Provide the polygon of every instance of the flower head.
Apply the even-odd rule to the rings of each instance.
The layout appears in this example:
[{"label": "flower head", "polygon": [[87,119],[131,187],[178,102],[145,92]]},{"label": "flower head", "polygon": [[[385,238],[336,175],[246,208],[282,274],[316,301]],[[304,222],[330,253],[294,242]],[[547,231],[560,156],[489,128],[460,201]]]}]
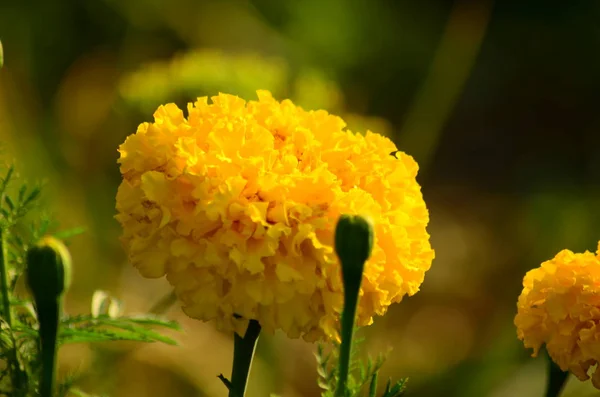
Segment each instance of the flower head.
[{"label": "flower head", "polygon": [[339,261],[333,249],[335,224],[341,213],[365,214],[373,220],[375,235],[372,254],[365,267],[357,316],[359,325],[371,324],[374,314],[383,315],[390,304],[417,292],[434,256],[426,229],[428,214],[416,177],[418,166],[410,156],[400,152],[388,138],[369,132],[365,136],[345,130],[343,120],[324,111],[306,111],[287,100],[278,103],[268,91],[258,91],[258,101],[246,101],[234,96],[221,94],[212,98],[211,104],[205,96],[188,105],[188,117],[174,104],[163,105],[154,113],[154,123],[144,123],[120,147],[120,169],[124,179],[117,193],[117,218],[123,228],[122,240],[130,260],[145,277],[157,278],[165,275],[183,304],[183,310],[192,318],[216,321],[219,328],[243,334],[250,319],[257,319],[265,331],[282,330],[290,336],[313,340],[336,337],[339,317],[344,301]]},{"label": "flower head", "polygon": [[[518,312],[515,318],[518,337],[523,341],[526,348],[533,348],[533,356],[537,355],[543,343],[552,359],[563,371],[569,370],[581,380],[589,380],[588,369],[600,361],[600,243],[597,255],[586,251],[582,254],[564,250],[557,254],[554,259],[542,263],[541,267],[532,270],[527,273],[523,282],[524,289],[518,300]],[[595,387],[600,389],[600,367],[595,370],[591,380]]]}]

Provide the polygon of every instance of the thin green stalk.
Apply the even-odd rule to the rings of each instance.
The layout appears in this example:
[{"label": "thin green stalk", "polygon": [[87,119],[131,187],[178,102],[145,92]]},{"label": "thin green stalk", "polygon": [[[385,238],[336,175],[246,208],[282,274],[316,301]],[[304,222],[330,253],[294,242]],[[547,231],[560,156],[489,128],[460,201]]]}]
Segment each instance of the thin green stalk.
[{"label": "thin green stalk", "polygon": [[52,302],[37,302],[38,318],[40,325],[40,335],[42,370],[42,374],[40,382],[40,397],[52,397],[54,389],[57,347],[57,342],[59,319],[59,315],[61,304],[60,298]]},{"label": "thin green stalk", "polygon": [[565,385],[568,378],[569,372],[565,372],[560,369],[553,361],[547,353],[546,355],[549,363],[548,366],[548,373],[546,393],[545,396],[548,397],[558,397],[563,389]]},{"label": "thin green stalk", "polygon": [[177,297],[174,291],[172,291],[165,295],[150,308],[149,311],[150,314],[158,315],[162,315],[173,306],[173,304],[177,301]]},{"label": "thin green stalk", "polygon": [[52,397],[54,389],[57,345],[57,340],[60,316],[62,311],[62,298],[65,292],[69,287],[71,279],[71,258],[67,249],[61,241],[51,237],[44,237],[34,246],[28,249],[26,273],[28,283],[34,299],[39,325],[39,336],[42,370],[40,381],[40,397]]},{"label": "thin green stalk", "polygon": [[357,215],[342,214],[336,226],[335,237],[335,250],[340,260],[344,291],[344,307],[341,320],[341,344],[339,354],[338,382],[335,397],[345,397],[348,393],[348,380],[354,328],[359,292],[362,281],[364,266],[372,251],[374,237],[372,221],[370,218]]},{"label": "thin green stalk", "polygon": [[230,384],[229,397],[244,397],[246,389],[249,372],[251,367],[257,342],[261,329],[260,324],[255,320],[250,320],[245,336],[243,338],[236,334],[234,336],[234,353],[232,375]]},{"label": "thin green stalk", "polygon": [[336,390],[336,397],[344,397],[346,394],[352,346],[354,326],[359,288],[345,288],[345,299],[344,308],[341,321],[341,337],[342,341],[339,354],[339,367],[338,382]]},{"label": "thin green stalk", "polygon": [[4,319],[7,324],[12,328],[13,321],[11,308],[10,305],[10,295],[8,279],[7,262],[7,248],[5,235],[4,231],[0,227],[0,287],[2,295],[2,307]]},{"label": "thin green stalk", "polygon": [[[10,303],[10,292],[8,278],[8,269],[6,235],[5,231],[0,228],[0,286],[2,297],[2,307],[3,317],[9,328],[12,336],[13,318]],[[21,378],[18,367],[18,361],[16,348],[14,339],[12,339],[13,345],[10,351],[10,359],[8,365],[13,387],[16,390],[21,391]]]}]

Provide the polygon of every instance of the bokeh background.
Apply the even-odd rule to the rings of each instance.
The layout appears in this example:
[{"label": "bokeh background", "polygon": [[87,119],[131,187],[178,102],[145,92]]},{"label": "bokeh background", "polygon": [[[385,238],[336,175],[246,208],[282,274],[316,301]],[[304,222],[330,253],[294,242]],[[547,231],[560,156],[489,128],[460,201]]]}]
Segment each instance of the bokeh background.
[{"label": "bokeh background", "polygon": [[[44,180],[47,206],[64,227],[85,226],[88,232],[71,240],[75,278],[67,299],[69,313],[88,312],[93,291],[102,288],[124,301],[126,313],[146,311],[168,291],[167,281],[142,279],[127,263],[118,241],[120,230],[114,218],[115,192],[121,180],[116,163],[118,145],[144,121],[149,121],[158,104],[172,102],[183,105],[189,100],[221,91],[255,99],[255,89],[270,89],[278,99],[290,98],[308,109],[324,108],[345,118],[353,131],[373,130],[390,136],[402,150],[414,156],[422,168],[418,178],[431,213],[430,235],[437,256],[419,293],[397,305],[362,333],[368,338],[362,349],[374,353],[393,348],[381,378],[410,376],[407,396],[543,396],[545,360],[531,358],[516,337],[513,319],[524,273],[565,248],[595,251],[600,232],[600,1],[578,1],[306,0],[302,1],[90,0],[0,0],[0,39],[4,45],[5,66],[0,72],[0,163],[15,162],[24,180]],[[230,372],[232,339],[208,324],[188,320],[175,304],[165,315],[181,322],[186,332],[176,336],[182,346],[116,344],[67,348],[61,351],[61,374],[83,371],[82,388],[88,392],[116,396],[225,396],[225,390],[215,375]],[[277,335],[261,337],[249,387],[249,396],[319,396],[312,345]],[[589,385],[570,380],[564,396],[598,396]]]}]

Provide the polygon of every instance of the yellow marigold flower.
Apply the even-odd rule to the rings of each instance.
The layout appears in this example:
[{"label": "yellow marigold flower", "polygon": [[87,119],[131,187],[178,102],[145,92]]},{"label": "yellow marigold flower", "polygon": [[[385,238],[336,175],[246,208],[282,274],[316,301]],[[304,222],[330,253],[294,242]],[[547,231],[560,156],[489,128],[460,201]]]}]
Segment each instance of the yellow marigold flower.
[{"label": "yellow marigold flower", "polygon": [[339,262],[333,248],[335,223],[342,212],[366,214],[374,221],[375,237],[373,253],[366,265],[357,316],[359,325],[371,324],[374,314],[383,315],[390,304],[417,292],[434,256],[426,229],[429,215],[416,179],[418,164],[409,156],[400,152],[388,138],[369,132],[365,136],[345,130],[343,120],[324,111],[306,111],[287,100],[278,103],[268,91],[258,91],[258,101],[245,101],[235,96],[223,94],[213,97],[210,104],[205,96],[188,105],[188,117],[174,104],[161,105],[154,115],[155,123],[144,123],[120,147],[120,169],[124,179],[117,193],[117,218],[123,228],[122,240],[130,260],[144,277],[155,278],[165,276],[173,286],[186,314],[201,321],[215,320],[220,329],[243,334],[250,319],[256,319],[265,331],[283,330],[289,337],[302,337],[310,341],[337,336],[338,321],[344,300]]},{"label": "yellow marigold flower", "polygon": [[[533,356],[536,357],[543,343],[552,359],[563,371],[569,370],[581,380],[589,380],[588,369],[600,362],[600,242],[597,255],[587,251],[582,254],[564,250],[557,254],[554,259],[542,263],[541,267],[529,271],[525,276],[523,283],[524,289],[518,300],[518,312],[515,318],[518,337],[523,341],[526,348],[533,348]],[[597,367],[591,379],[595,387],[600,389],[600,367]]]}]

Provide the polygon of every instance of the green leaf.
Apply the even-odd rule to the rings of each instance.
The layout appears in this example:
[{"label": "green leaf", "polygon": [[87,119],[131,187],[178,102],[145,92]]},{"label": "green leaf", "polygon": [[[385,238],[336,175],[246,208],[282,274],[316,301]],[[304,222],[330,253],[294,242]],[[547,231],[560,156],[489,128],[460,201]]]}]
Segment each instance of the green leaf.
[{"label": "green leaf", "polygon": [[128,324],[124,322],[120,322],[115,321],[114,323],[110,324],[111,326],[130,333],[141,340],[150,341],[159,341],[168,344],[173,345],[177,345],[176,341],[157,332],[144,327],[137,326],[133,324]]},{"label": "green leaf", "polygon": [[96,397],[95,395],[87,393],[78,388],[71,388],[67,391],[69,392],[65,395],[67,396],[71,395],[77,397]]},{"label": "green leaf", "polygon": [[140,341],[145,342],[145,340],[128,333],[118,333],[111,330],[78,329],[62,329],[59,334],[59,342],[61,345],[79,343],[92,343],[112,341]]},{"label": "green leaf", "polygon": [[324,351],[323,345],[320,343],[318,343],[317,346],[317,350],[314,354],[318,364],[321,364]]},{"label": "green leaf", "polygon": [[65,240],[81,234],[85,233],[86,229],[87,228],[81,227],[76,227],[74,228],[68,229],[63,231],[57,232],[53,234],[54,237],[63,240]]},{"label": "green leaf", "polygon": [[139,324],[154,326],[158,326],[167,328],[179,331],[182,329],[180,324],[175,321],[169,320],[164,320],[154,316],[150,315],[142,315],[137,317],[133,316],[134,317],[128,317],[129,321]]},{"label": "green leaf", "polygon": [[23,203],[23,206],[27,206],[39,197],[41,193],[41,191],[40,187],[37,186],[32,189],[27,197]]},{"label": "green leaf", "polygon": [[378,372],[376,372],[372,375],[371,380],[369,387],[369,397],[376,397],[377,383],[378,376]]},{"label": "green leaf", "polygon": [[14,170],[14,165],[10,165],[5,176],[2,180],[2,182],[0,185],[0,194],[6,193],[5,192],[7,187],[13,174]]},{"label": "green leaf", "polygon": [[371,361],[369,360],[366,369],[363,362],[359,362],[359,369],[358,367],[359,373],[359,378],[362,383],[366,378],[368,372],[370,372]]},{"label": "green leaf", "polygon": [[317,368],[317,372],[320,377],[324,379],[327,379],[328,373],[327,368],[324,367],[319,365]]},{"label": "green leaf", "polygon": [[23,202],[24,197],[27,190],[27,185],[23,183],[19,189],[18,196],[18,202],[21,203]]},{"label": "green leaf", "polygon": [[[46,219],[41,219],[38,225],[37,229],[34,234],[36,240],[46,235],[52,223],[50,219],[44,218]],[[56,238],[60,238],[55,236],[54,236]]]},{"label": "green leaf", "polygon": [[144,342],[161,342],[172,345],[177,345],[177,341],[148,328],[151,327],[159,327],[176,330],[182,329],[177,322],[164,320],[156,317],[147,315],[132,317],[121,317],[113,318],[106,314],[101,314],[96,317],[89,315],[83,315],[63,318],[61,322],[62,326],[59,336],[62,343],[100,342],[114,340],[124,340]]},{"label": "green leaf", "polygon": [[6,196],[5,195],[4,200],[10,211],[14,211],[15,207],[15,205],[10,197],[11,196]]},{"label": "green leaf", "polygon": [[385,392],[382,397],[399,397],[403,395],[406,388],[406,384],[408,380],[408,378],[404,378],[397,382],[390,388],[391,384],[391,379],[389,379],[387,384],[386,387]]},{"label": "green leaf", "polygon": [[2,348],[0,351],[5,352],[13,346],[13,340],[11,332],[7,329],[3,329],[0,333],[0,345]]},{"label": "green leaf", "polygon": [[330,390],[331,388],[329,384],[330,383],[320,377],[317,381],[318,386],[322,389],[325,390]]}]

